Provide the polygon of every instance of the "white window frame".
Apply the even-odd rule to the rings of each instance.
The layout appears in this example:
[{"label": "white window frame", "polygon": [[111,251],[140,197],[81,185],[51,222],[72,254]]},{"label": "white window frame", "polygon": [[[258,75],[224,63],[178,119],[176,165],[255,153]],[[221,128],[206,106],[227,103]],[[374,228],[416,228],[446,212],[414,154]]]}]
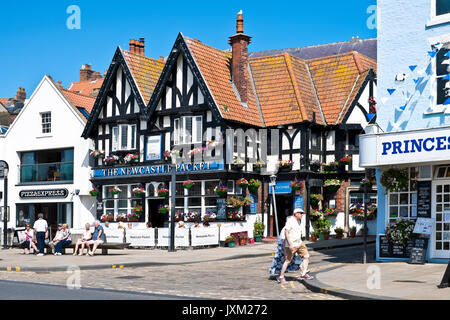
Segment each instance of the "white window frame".
[{"label": "white window frame", "polygon": [[[174,119],[174,128],[173,132],[174,136],[174,144],[176,145],[185,144],[189,144],[202,143],[203,135],[203,116],[185,116],[178,118]],[[186,120],[190,117],[192,124],[192,132],[186,132]],[[197,119],[200,119],[200,136],[197,136],[196,131],[197,133]]]},{"label": "white window frame", "polygon": [[[390,222],[394,222],[398,219],[402,219],[413,220],[417,219],[417,190],[411,190],[411,169],[413,168],[408,168],[409,181],[408,184],[408,189],[404,191],[394,192],[388,192],[386,196],[386,212],[385,219],[386,227]],[[408,217],[400,217],[400,207],[408,207]],[[390,215],[391,214],[390,209],[392,207],[397,207],[398,209],[397,218],[391,218]],[[405,205],[400,203],[400,198],[402,194],[408,194],[408,201]],[[398,200],[397,204],[392,204],[392,206],[390,202],[391,198],[391,195],[398,195]],[[411,208],[416,207],[415,211],[416,215],[414,217],[411,213]],[[415,195],[415,204],[411,200]],[[415,171],[418,172],[418,166]],[[418,179],[415,179],[417,184]]]},{"label": "white window frame", "polygon": [[[127,184],[123,185],[104,185],[102,190],[103,194],[103,213],[105,213],[109,210],[113,210],[114,214],[114,220],[116,219],[119,212],[119,201],[127,201],[127,208],[126,206],[127,213],[125,214],[130,214],[133,208],[132,203],[133,200],[137,200],[132,195],[133,186],[136,187],[136,185],[132,184]],[[122,193],[115,195],[111,198],[107,198],[107,190],[112,187],[120,189]],[[107,208],[106,203],[108,201],[114,201],[114,208]],[[125,192],[126,196],[124,198],[123,195]],[[123,209],[125,208],[120,208]]]},{"label": "white window frame", "polygon": [[[112,151],[131,150],[135,150],[136,148],[137,127],[136,124],[121,124],[117,126],[112,128]],[[122,131],[124,127],[127,127],[127,139],[126,146],[122,148]],[[134,128],[134,143],[132,143],[133,137],[131,133]],[[116,129],[117,131],[117,137],[115,134]]]},{"label": "white window frame", "polygon": [[[40,113],[41,119],[41,130],[43,134],[51,134],[52,130],[52,124],[51,117],[52,119],[51,111],[46,111],[48,112],[44,112]],[[48,132],[44,131],[46,130],[44,126],[49,125],[49,130]],[[44,120],[50,120],[45,122],[44,121]],[[48,118],[47,116],[48,114]]]},{"label": "white window frame", "polygon": [[441,15],[436,15],[437,6],[436,5],[436,1],[438,0],[432,0],[430,1],[431,5],[430,16],[430,20],[427,24],[427,26],[431,26],[445,23],[450,22],[450,13],[445,14]]}]

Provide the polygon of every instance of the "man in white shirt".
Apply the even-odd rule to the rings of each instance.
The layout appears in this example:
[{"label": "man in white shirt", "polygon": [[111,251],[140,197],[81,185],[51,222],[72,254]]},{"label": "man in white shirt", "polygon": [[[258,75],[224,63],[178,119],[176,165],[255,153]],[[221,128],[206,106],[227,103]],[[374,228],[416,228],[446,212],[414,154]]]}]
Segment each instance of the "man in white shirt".
[{"label": "man in white shirt", "polygon": [[37,222],[36,220],[33,227],[37,242],[37,246],[39,250],[39,252],[38,256],[44,256],[45,240],[48,236],[48,226],[47,221],[42,217],[44,217],[42,213],[39,213]]},{"label": "man in white shirt", "polygon": [[296,252],[303,260],[300,270],[301,275],[300,279],[312,279],[313,277],[307,274],[307,269],[309,262],[309,258],[310,256],[305,244],[303,243],[301,237],[302,235],[301,220],[305,212],[301,209],[298,208],[294,210],[293,216],[288,217],[286,221],[285,230],[285,253],[286,259],[283,265],[281,270],[280,275],[277,280],[281,283],[286,283],[284,276],[286,270],[288,266],[294,257]]}]

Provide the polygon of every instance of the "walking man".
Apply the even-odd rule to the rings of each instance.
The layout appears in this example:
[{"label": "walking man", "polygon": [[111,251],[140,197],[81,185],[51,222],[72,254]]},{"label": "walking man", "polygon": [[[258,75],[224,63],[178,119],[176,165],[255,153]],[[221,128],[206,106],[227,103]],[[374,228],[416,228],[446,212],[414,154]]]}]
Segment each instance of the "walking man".
[{"label": "walking man", "polygon": [[36,256],[44,256],[45,240],[48,236],[48,226],[47,222],[44,218],[44,214],[40,213],[38,215],[38,220],[36,221],[35,222],[33,227],[37,242],[37,246],[39,250],[39,254]]},{"label": "walking man", "polygon": [[302,243],[301,234],[301,220],[305,212],[301,209],[298,208],[294,210],[293,215],[287,218],[285,228],[285,253],[286,259],[283,265],[281,270],[280,275],[277,279],[279,283],[287,283],[284,277],[287,268],[291,262],[294,257],[296,252],[303,260],[300,270],[301,279],[312,279],[313,277],[307,274],[308,270],[309,258],[310,256],[305,244]]}]

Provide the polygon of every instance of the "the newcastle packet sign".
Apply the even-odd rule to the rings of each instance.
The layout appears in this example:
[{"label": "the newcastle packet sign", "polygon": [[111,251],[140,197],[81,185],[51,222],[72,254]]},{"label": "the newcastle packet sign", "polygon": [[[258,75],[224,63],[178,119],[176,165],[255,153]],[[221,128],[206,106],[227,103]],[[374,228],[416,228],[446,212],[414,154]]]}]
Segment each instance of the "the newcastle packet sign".
[{"label": "the newcastle packet sign", "polygon": [[[140,176],[167,175],[171,174],[171,164],[163,164],[161,165],[150,165],[127,167],[109,168],[93,170],[93,178],[127,177]],[[189,173],[203,173],[213,171],[219,171],[224,170],[224,162],[202,162],[200,163],[181,163],[176,165],[176,170],[178,174]]]}]

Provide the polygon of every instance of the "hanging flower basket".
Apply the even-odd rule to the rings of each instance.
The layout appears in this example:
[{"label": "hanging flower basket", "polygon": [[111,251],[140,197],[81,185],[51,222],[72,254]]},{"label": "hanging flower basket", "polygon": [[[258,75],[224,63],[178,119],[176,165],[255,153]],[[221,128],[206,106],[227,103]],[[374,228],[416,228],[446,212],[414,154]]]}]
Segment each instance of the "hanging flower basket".
[{"label": "hanging flower basket", "polygon": [[310,201],[311,205],[315,205],[314,206],[318,204],[319,202],[323,200],[323,196],[320,194],[311,194],[310,197]]},{"label": "hanging flower basket", "polygon": [[249,192],[253,194],[258,192],[259,187],[260,189],[261,183],[259,180],[255,179],[251,179],[249,182],[248,186]]},{"label": "hanging flower basket", "polygon": [[167,197],[169,194],[169,190],[167,189],[161,189],[157,191],[159,197]]},{"label": "hanging flower basket", "polygon": [[287,172],[291,171],[293,166],[294,162],[290,160],[279,160],[278,165],[279,172]]},{"label": "hanging flower basket", "polygon": [[371,190],[373,185],[371,180],[367,179],[368,178],[363,178],[360,182],[360,186],[361,190],[364,190],[364,186],[368,187],[367,188],[367,190]]},{"label": "hanging flower basket", "polygon": [[113,188],[109,190],[110,193],[114,195],[116,195],[120,193],[122,191],[118,188]]},{"label": "hanging flower basket", "polygon": [[245,162],[241,159],[240,158],[235,156],[231,165],[230,166],[232,170],[241,171],[244,167],[245,166]]},{"label": "hanging flower basket", "polygon": [[336,172],[338,168],[339,164],[338,162],[334,161],[327,164],[323,164],[323,168],[324,172]]},{"label": "hanging flower basket", "polygon": [[350,156],[345,156],[339,160],[339,163],[342,165],[347,165],[351,164],[352,160],[352,157]]},{"label": "hanging flower basket", "polygon": [[341,184],[340,180],[334,179],[326,179],[324,183],[324,188],[326,188],[328,192],[332,192],[333,193],[337,191],[340,188]]},{"label": "hanging flower basket", "polygon": [[143,188],[134,188],[132,191],[133,195],[136,197],[141,197],[145,195],[145,189]]},{"label": "hanging flower basket", "polygon": [[94,189],[89,192],[91,196],[96,197],[98,196],[99,192],[100,191],[98,191]]},{"label": "hanging flower basket", "polygon": [[260,173],[262,168],[265,168],[266,166],[267,165],[258,160],[254,163],[253,164],[253,171],[257,173]]},{"label": "hanging flower basket", "polygon": [[218,186],[216,186],[214,190],[216,194],[220,197],[226,197],[228,192],[228,188],[226,186],[220,185]]},{"label": "hanging flower basket", "polygon": [[298,180],[293,180],[292,182],[291,180],[290,186],[293,192],[294,192],[303,188],[303,182]]},{"label": "hanging flower basket", "polygon": [[409,177],[408,176],[408,169],[395,169],[393,168],[383,172],[380,182],[386,189],[386,191],[397,192],[408,188]]},{"label": "hanging flower basket", "polygon": [[323,216],[326,218],[336,217],[337,215],[337,211],[333,208],[329,208],[323,211]]},{"label": "hanging flower basket", "polygon": [[136,214],[137,215],[141,215],[143,213],[143,209],[141,205],[140,207],[139,205],[137,206],[132,209],[132,213]]},{"label": "hanging flower basket", "polygon": [[127,154],[124,158],[124,162],[127,163],[135,163],[139,162],[139,157],[138,155],[129,153],[130,154]]},{"label": "hanging flower basket", "polygon": [[184,182],[183,185],[185,189],[191,189],[194,184],[194,181],[190,180],[188,180]]},{"label": "hanging flower basket", "polygon": [[323,216],[322,212],[318,210],[311,210],[310,213],[310,220],[312,221],[316,221]]},{"label": "hanging flower basket", "polygon": [[244,205],[243,201],[234,197],[230,197],[226,200],[226,204],[230,207],[234,209],[239,209]]},{"label": "hanging flower basket", "polygon": [[168,214],[169,212],[169,206],[167,205],[159,205],[158,210],[159,213],[162,214]]},{"label": "hanging flower basket", "polygon": [[119,162],[119,157],[114,155],[109,155],[104,158],[104,163],[107,165],[113,165]]},{"label": "hanging flower basket", "polygon": [[[349,211],[355,220],[361,221],[364,220],[364,208],[363,204],[359,203],[355,203],[350,206]],[[377,215],[377,205],[372,203],[373,204],[368,205],[367,210],[367,220],[371,220],[376,219]]]},{"label": "hanging flower basket", "polygon": [[244,189],[248,186],[249,182],[244,178],[239,179],[237,182],[236,180],[236,184],[241,188]]}]

